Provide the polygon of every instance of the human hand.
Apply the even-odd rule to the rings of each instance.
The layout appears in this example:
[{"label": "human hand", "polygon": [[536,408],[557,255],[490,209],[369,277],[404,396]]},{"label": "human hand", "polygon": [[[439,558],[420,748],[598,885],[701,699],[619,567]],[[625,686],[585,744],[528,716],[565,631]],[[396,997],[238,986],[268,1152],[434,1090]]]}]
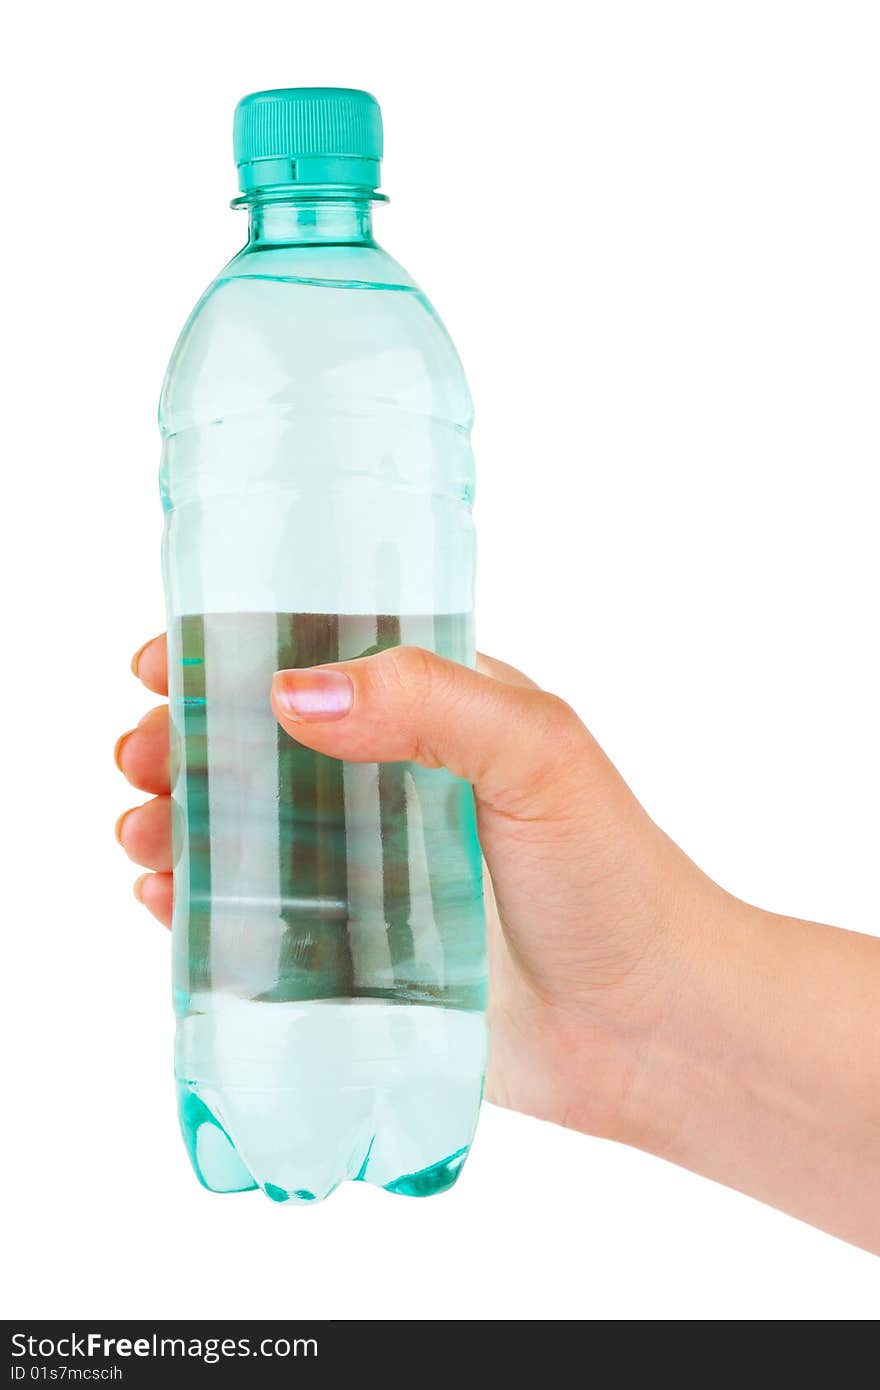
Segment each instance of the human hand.
[{"label": "human hand", "polygon": [[[321,667],[307,687],[300,671],[277,676],[273,693],[275,713],[289,734],[310,747],[355,761],[409,760],[446,766],[474,784],[480,837],[486,861],[491,983],[489,1099],[541,1117],[622,1139],[636,1122],[629,1107],[642,1037],[670,985],[662,978],[675,956],[670,928],[658,915],[665,883],[689,872],[705,891],[712,887],[651,822],[572,710],[510,666],[481,656],[478,674],[415,649],[398,649],[334,668],[356,676],[358,697],[353,714],[326,722],[316,719],[318,691],[335,673]],[[132,784],[155,799],[125,814],[118,824],[118,837],[133,861],[153,871],[137,880],[136,894],[162,923],[171,925],[172,865],[168,706],[155,708],[117,744],[117,763]],[[167,694],[166,642],[162,636],[145,645],[136,658],[137,673],[150,691]],[[310,690],[311,714],[290,716],[283,705],[287,688]],[[348,674],[339,683],[353,690]]]}]

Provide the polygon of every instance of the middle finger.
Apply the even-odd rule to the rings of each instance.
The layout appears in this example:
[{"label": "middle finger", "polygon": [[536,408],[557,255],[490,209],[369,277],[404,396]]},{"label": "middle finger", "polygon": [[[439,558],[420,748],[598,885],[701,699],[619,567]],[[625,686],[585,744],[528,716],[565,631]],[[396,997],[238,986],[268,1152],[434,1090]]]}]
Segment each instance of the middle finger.
[{"label": "middle finger", "polygon": [[169,752],[169,717],[167,705],[162,705],[148,712],[134,729],[121,736],[116,745],[114,754],[117,765],[131,784],[140,790],[157,795],[167,795],[170,791]]}]

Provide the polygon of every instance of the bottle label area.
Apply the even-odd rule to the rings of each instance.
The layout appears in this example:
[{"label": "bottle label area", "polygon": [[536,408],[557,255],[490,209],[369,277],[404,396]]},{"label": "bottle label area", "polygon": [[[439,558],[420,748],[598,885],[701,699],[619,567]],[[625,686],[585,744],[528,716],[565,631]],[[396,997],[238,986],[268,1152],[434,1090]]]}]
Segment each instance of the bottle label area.
[{"label": "bottle label area", "polygon": [[473,661],[472,615],[359,615],[268,613],[214,613],[182,616],[170,630],[175,821],[175,978],[178,1013],[187,1014],[195,996],[222,995],[271,1005],[312,1000],[369,999],[481,1011],[486,995],[482,873],[471,788],[448,772],[407,763],[347,764],[300,746],[277,725],[268,702],[273,671],[365,656],[401,643],[423,646],[459,662]]}]

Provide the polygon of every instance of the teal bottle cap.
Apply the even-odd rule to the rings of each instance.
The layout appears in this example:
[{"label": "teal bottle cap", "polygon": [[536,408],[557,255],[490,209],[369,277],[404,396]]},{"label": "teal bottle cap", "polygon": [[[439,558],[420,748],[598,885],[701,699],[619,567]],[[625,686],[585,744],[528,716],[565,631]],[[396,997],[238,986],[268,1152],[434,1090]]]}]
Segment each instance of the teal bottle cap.
[{"label": "teal bottle cap", "polygon": [[300,186],[326,192],[358,188],[372,196],[379,184],[383,142],[381,111],[375,99],[365,91],[342,88],[292,88],[257,92],[244,97],[235,109],[233,144],[243,202],[257,193],[287,192]]}]

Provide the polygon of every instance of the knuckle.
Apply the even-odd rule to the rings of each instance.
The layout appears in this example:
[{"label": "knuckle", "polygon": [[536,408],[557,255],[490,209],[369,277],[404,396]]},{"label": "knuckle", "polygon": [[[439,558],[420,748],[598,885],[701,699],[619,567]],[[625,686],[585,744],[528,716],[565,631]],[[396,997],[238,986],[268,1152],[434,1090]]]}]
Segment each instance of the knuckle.
[{"label": "knuckle", "polygon": [[391,649],[386,655],[389,673],[392,680],[402,692],[408,694],[418,692],[423,698],[433,683],[436,661],[432,654],[421,648],[403,646]]},{"label": "knuckle", "polygon": [[542,692],[538,697],[542,708],[544,728],[546,733],[560,740],[579,742],[583,733],[583,726],[579,717],[571,706],[563,699],[556,695]]},{"label": "knuckle", "polygon": [[555,695],[542,693],[539,698],[542,712],[540,735],[542,780],[555,781],[576,769],[589,743],[589,736],[584,725],[575,711],[566,701]]}]

